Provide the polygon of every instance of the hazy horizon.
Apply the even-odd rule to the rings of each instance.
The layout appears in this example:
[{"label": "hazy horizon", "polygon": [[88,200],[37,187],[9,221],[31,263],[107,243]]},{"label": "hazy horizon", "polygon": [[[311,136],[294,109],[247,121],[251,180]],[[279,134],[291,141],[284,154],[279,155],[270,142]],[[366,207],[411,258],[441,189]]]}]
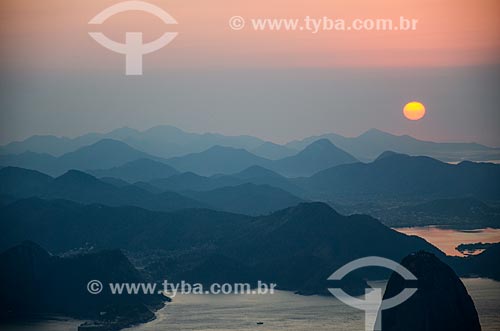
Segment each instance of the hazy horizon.
[{"label": "hazy horizon", "polygon": [[[62,135],[46,133],[48,134],[34,134],[21,139],[9,141],[1,146],[5,146],[11,143],[21,142],[35,136],[53,136],[59,138],[64,138],[75,139],[90,134],[104,134],[123,129],[129,129],[140,132],[144,132],[151,129],[159,127],[172,127],[188,133],[199,134],[201,135],[206,134],[219,134],[230,137],[245,136],[255,137],[264,141],[275,143],[281,145],[285,145],[288,143],[305,139],[316,136],[320,136],[330,134],[339,134],[336,132],[326,132],[298,137],[282,142],[273,141],[256,135],[238,134],[225,134],[221,132],[211,131],[192,131],[173,125],[167,123],[164,123],[142,128],[127,126],[123,126],[101,131],[91,131],[76,135]],[[382,132],[397,136],[409,136],[418,140],[439,143],[478,143],[474,141],[439,141],[422,139],[408,134],[396,134],[392,132],[375,128],[369,128],[369,129],[362,131],[357,134],[347,135],[340,135],[347,138],[355,138],[360,136],[373,130]],[[483,144],[480,144],[487,147],[496,148],[500,148],[500,147]]]},{"label": "hazy horizon", "polygon": [[[34,73],[27,75],[3,75],[2,83],[0,144],[21,140],[33,135],[77,136],[90,132],[103,132],[126,126],[141,130],[158,125],[167,124],[192,132],[214,132],[229,135],[250,135],[278,143],[331,132],[347,136],[356,136],[372,128],[400,135],[407,134],[422,140],[454,142],[475,142],[491,146],[500,146],[499,113],[500,96],[496,89],[500,73],[500,66],[482,66],[484,67],[416,69],[406,68],[354,68],[267,70],[228,69],[224,71],[209,70],[199,71],[180,71],[164,70],[139,77],[128,77],[114,72],[94,73]],[[402,106],[410,100],[421,100],[427,107],[427,115],[420,121],[408,121],[402,114]]]},{"label": "hazy horizon", "polygon": [[[144,57],[144,76],[124,76],[124,56],[105,49],[94,41],[87,33],[97,28],[88,26],[89,20],[116,0],[91,0],[83,2],[17,0],[3,2],[0,35],[4,45],[0,59],[0,122],[0,145],[36,134],[75,136],[94,131],[101,132],[124,126],[142,129],[164,123],[195,132],[216,132],[228,135],[251,135],[278,143],[327,132],[353,137],[373,127],[399,135],[407,134],[423,140],[476,142],[490,146],[500,146],[500,121],[498,85],[500,81],[498,22],[495,14],[499,6],[495,1],[483,0],[474,3],[450,1],[382,0],[376,3],[365,0],[314,1],[306,7],[299,1],[256,2],[242,6],[227,0],[218,0],[191,6],[182,1],[151,1],[171,14],[180,23],[166,30],[179,32],[178,37],[165,48]],[[416,18],[420,23],[415,31],[300,32],[296,31],[232,31],[227,20],[234,15],[249,17],[317,17],[350,18],[361,17]],[[125,31],[140,31],[151,41],[166,29],[164,24],[146,13],[132,12],[117,15],[97,29],[116,41],[123,40]],[[409,121],[401,115],[403,106],[414,99],[427,106],[427,115],[420,121]]]}]

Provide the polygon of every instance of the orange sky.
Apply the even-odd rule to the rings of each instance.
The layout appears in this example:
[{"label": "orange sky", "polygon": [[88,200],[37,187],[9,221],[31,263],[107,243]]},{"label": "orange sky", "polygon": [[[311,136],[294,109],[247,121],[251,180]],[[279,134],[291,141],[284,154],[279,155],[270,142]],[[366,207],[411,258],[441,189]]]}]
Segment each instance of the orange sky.
[{"label": "orange sky", "polygon": [[[155,68],[216,67],[332,67],[352,66],[356,67],[377,66],[459,66],[498,63],[500,58],[500,3],[496,0],[340,0],[328,1],[266,0],[250,1],[220,0],[151,0],[150,2],[163,8],[179,21],[179,26],[164,26],[161,21],[146,13],[134,12],[117,15],[103,24],[102,29],[111,39],[122,40],[126,31],[142,31],[149,40],[155,39],[166,29],[180,32],[172,44],[156,53],[147,56],[147,65]],[[0,6],[1,16],[0,37],[4,45],[0,65],[16,69],[66,70],[99,69],[106,67],[117,69],[123,65],[117,58],[122,56],[103,49],[86,34],[94,29],[86,23],[101,10],[120,1],[114,0],[3,0]],[[398,18],[402,16],[419,19],[418,31],[380,32],[372,31],[354,32],[339,32],[327,31],[314,34],[307,32],[257,32],[247,28],[241,31],[232,31],[228,26],[228,18],[237,15],[247,18],[301,18],[308,15],[315,18],[326,16],[333,18]]]}]

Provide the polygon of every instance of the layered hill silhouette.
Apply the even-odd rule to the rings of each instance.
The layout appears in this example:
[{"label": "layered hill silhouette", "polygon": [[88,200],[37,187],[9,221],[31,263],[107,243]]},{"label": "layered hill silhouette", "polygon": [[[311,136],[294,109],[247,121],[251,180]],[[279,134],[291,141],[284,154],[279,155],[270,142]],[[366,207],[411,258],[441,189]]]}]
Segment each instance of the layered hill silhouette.
[{"label": "layered hill silhouette", "polygon": [[[207,206],[202,203],[174,192],[165,191],[159,194],[154,194],[137,186],[131,185],[118,187],[100,180],[86,173],[72,169],[60,177],[53,178],[35,171],[20,168],[8,167],[0,170],[0,193],[20,198],[33,197],[38,197],[46,199],[65,199],[85,203],[94,203],[112,206],[135,206],[155,210],[166,211],[187,208],[201,208]],[[23,181],[23,178],[31,178],[31,181]]]},{"label": "layered hill silhouette", "polygon": [[[183,190],[182,194],[173,191],[171,186],[167,189],[162,189],[143,182],[132,185],[122,181],[111,178],[101,180],[81,171],[71,170],[61,176],[54,178],[32,170],[10,167],[0,169],[0,194],[16,198],[37,197],[45,199],[64,199],[89,204],[94,203],[112,206],[135,206],[156,211],[169,211],[190,208],[207,208],[251,215],[260,215],[295,205],[303,200],[282,189],[266,185],[257,185],[240,178],[235,178],[239,184],[221,187],[211,190],[201,191]],[[250,175],[250,169],[242,174]]]},{"label": "layered hill silhouette", "polygon": [[[165,251],[168,258],[151,258],[152,262],[146,268],[153,278],[188,279],[193,281],[224,280],[230,270],[241,269],[241,273],[234,273],[242,279],[274,281],[283,289],[297,290],[303,293],[318,293],[326,291],[325,282],[331,272],[347,262],[359,257],[376,254],[397,260],[412,252],[424,249],[444,256],[440,251],[420,238],[407,236],[388,228],[369,216],[342,216],[323,203],[303,203],[266,216],[256,217],[206,210],[187,210],[171,213],[154,212],[132,207],[108,207],[97,205],[82,205],[67,201],[48,201],[32,198],[15,202],[0,208],[3,217],[0,223],[0,249],[24,240],[32,240],[58,253],[89,245],[98,249],[112,249],[120,247],[129,251]],[[215,266],[221,263],[234,266],[229,269],[222,269]],[[207,269],[207,260],[215,263],[212,268]],[[205,273],[198,273],[203,268]]]},{"label": "layered hill silhouette", "polygon": [[198,175],[191,172],[184,173],[166,178],[160,178],[149,181],[150,184],[162,190],[171,190],[180,192],[185,191],[206,191],[229,186],[235,186],[250,183],[257,185],[267,185],[284,190],[292,194],[300,196],[304,193],[303,189],[294,184],[287,178],[275,172],[260,166],[252,166],[237,173],[226,175],[216,175],[208,177]]},{"label": "layered hill silhouette", "polygon": [[290,142],[285,145],[280,145],[250,136],[229,136],[211,133],[200,134],[187,132],[172,126],[164,125],[154,127],[144,131],[140,131],[126,127],[117,129],[107,133],[91,133],[75,138],[71,138],[51,136],[33,136],[22,141],[14,142],[0,147],[0,154],[20,154],[28,152],[58,156],[75,151],[82,147],[93,144],[103,139],[111,139],[118,140],[146,153],[166,158],[201,152],[217,145],[239,149],[243,148],[261,157],[275,160],[294,155],[315,141],[322,139],[327,139],[340,148],[359,159],[366,162],[373,160],[384,151],[389,150],[411,155],[425,155],[445,161],[460,161],[464,159],[475,160],[500,160],[500,150],[475,143],[439,143],[419,140],[407,135],[398,136],[378,130],[372,129],[354,138],[346,137],[333,133],[310,137]]},{"label": "layered hill silhouette", "polygon": [[441,143],[419,140],[407,135],[399,136],[375,129],[371,129],[357,137],[350,138],[335,134],[327,134],[318,136],[314,136],[301,140],[296,140],[285,145],[292,149],[300,150],[314,141],[321,139],[327,139],[340,148],[350,153],[360,160],[365,161],[372,161],[385,151],[389,150],[414,156],[423,155],[431,157],[448,162],[455,162],[465,160],[463,159],[480,161],[489,160],[498,160],[500,155],[500,149],[486,146],[474,143]]},{"label": "layered hill silhouette", "polygon": [[189,154],[185,156],[168,159],[166,162],[170,165],[182,172],[192,172],[200,175],[207,176],[218,174],[229,174],[237,172],[254,165],[267,166],[272,162],[267,159],[259,157],[251,153],[244,149],[238,149],[230,147],[214,146],[202,152],[198,153]]},{"label": "layered hill silhouette", "polygon": [[158,178],[166,178],[180,173],[177,170],[170,166],[164,163],[145,158],[147,159],[140,159],[129,162],[119,166],[108,169],[101,169],[91,170],[88,172],[97,177],[110,177],[120,179],[132,183],[144,181],[146,182]]},{"label": "layered hill silhouette", "polygon": [[458,164],[449,164],[427,157],[416,157],[390,152],[385,152],[372,163],[358,163],[342,165],[322,171],[308,178],[298,179],[295,183],[317,196],[332,199],[370,200],[391,198],[400,200],[409,198],[434,199],[449,197],[460,197],[469,196],[484,199],[500,199],[500,188],[496,183],[500,182],[500,165],[485,163],[462,162]]},{"label": "layered hill silhouette", "polygon": [[215,146],[203,152],[170,159],[165,161],[175,168],[184,172],[192,172],[201,175],[209,176],[216,174],[229,174],[241,171],[252,166],[260,166],[269,169],[286,176],[290,177],[309,176],[317,172],[337,165],[356,162],[357,160],[346,152],[338,148],[327,140],[319,140],[306,147],[304,150],[295,155],[277,160],[271,160],[259,157],[243,149],[236,149],[227,147]]},{"label": "layered hill silhouette", "polygon": [[36,170],[55,176],[60,175],[69,170],[74,169],[78,170],[97,169],[105,169],[120,166],[126,163],[140,159],[144,159],[159,160],[159,158],[137,150],[120,141],[109,139],[103,139],[91,145],[85,146],[73,152],[70,152],[58,157],[54,157],[50,155],[27,152],[17,155],[0,155],[0,164],[4,166],[13,166]]},{"label": "layered hill silhouette", "polygon": [[199,175],[208,176],[218,174],[230,174],[238,172],[252,166],[262,166],[288,176],[308,176],[320,170],[326,169],[332,166],[356,161],[352,156],[337,148],[327,140],[315,142],[296,155],[277,160],[272,160],[257,156],[242,148],[226,147],[217,145],[201,152],[188,154],[183,156],[165,159],[142,152],[120,141],[109,139],[103,139],[91,145],[83,147],[75,151],[56,157],[46,154],[27,152],[17,155],[0,155],[0,166],[13,166],[36,170],[52,175],[59,175],[71,169],[89,171],[100,177],[114,177],[131,181],[146,181],[155,178],[166,178],[179,172],[192,172]]},{"label": "layered hill silhouette", "polygon": [[322,139],[316,141],[309,145],[303,150],[297,154],[283,159],[277,160],[270,165],[270,169],[274,170],[289,177],[309,176],[325,169],[343,164],[355,163],[359,161],[348,153],[340,149],[326,139]]},{"label": "layered hill silhouette", "polygon": [[48,154],[55,156],[60,156],[67,153],[75,151],[80,148],[97,142],[104,139],[109,139],[118,140],[144,152],[166,158],[200,152],[217,145],[236,148],[244,148],[249,150],[253,150],[266,143],[261,139],[249,136],[228,136],[212,133],[199,134],[186,132],[175,127],[167,125],[162,125],[153,127],[144,131],[137,130],[125,127],[117,129],[107,133],[91,133],[75,138],[71,138],[51,136],[33,136],[23,141],[13,142],[0,148],[0,154],[20,154],[28,151],[37,153]]},{"label": "layered hill silhouette", "polygon": [[208,191],[188,191],[182,193],[185,195],[203,203],[213,209],[250,215],[261,215],[296,205],[303,200],[281,189],[266,185],[257,185],[248,183],[240,185],[223,187]]},{"label": "layered hill silhouette", "polygon": [[258,156],[273,160],[276,160],[288,157],[297,154],[297,150],[289,148],[283,145],[276,144],[271,142],[265,142],[255,148],[251,149],[249,151]]}]

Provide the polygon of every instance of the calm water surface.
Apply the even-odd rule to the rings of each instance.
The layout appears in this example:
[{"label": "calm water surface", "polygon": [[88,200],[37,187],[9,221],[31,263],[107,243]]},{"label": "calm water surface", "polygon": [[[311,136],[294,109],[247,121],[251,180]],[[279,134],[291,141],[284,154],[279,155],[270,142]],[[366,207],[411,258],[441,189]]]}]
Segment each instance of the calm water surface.
[{"label": "calm water surface", "polygon": [[494,229],[490,228],[466,231],[462,231],[447,229],[442,229],[434,227],[412,227],[410,228],[395,228],[394,230],[410,235],[415,235],[423,238],[440,249],[448,255],[455,256],[464,256],[461,252],[457,251],[456,247],[461,244],[466,244],[482,242],[485,243],[495,243],[500,242],[500,229]]},{"label": "calm water surface", "polygon": [[[333,297],[303,296],[296,295],[290,292],[278,291],[272,295],[179,295],[175,297],[174,301],[157,313],[158,319],[149,323],[128,329],[126,331],[155,331],[164,330],[187,331],[250,331],[259,330],[272,331],[276,330],[307,331],[311,330],[320,331],[358,331],[364,329],[364,317],[362,313],[344,305]],[[464,283],[473,299],[479,314],[484,331],[500,331],[500,282],[483,279],[464,279]],[[0,330],[5,331],[76,331],[80,321],[68,320],[18,323],[14,325],[0,325]],[[256,324],[263,321],[263,325]],[[384,285],[379,283],[380,288]]]},{"label": "calm water surface", "polygon": [[[211,331],[215,330],[230,331],[236,330],[247,331],[261,330],[270,331],[278,330],[307,331],[311,330],[322,331],[358,331],[364,329],[364,314],[347,306],[332,297],[306,296],[299,296],[289,292],[278,291],[272,295],[222,295],[210,296],[180,295],[176,297],[172,303],[158,312],[158,319],[150,323],[126,330],[129,331],[154,331],[158,330],[195,331]],[[474,300],[481,319],[483,331],[500,331],[500,282],[483,279],[465,279],[464,283]],[[258,326],[256,322],[265,322]]]}]

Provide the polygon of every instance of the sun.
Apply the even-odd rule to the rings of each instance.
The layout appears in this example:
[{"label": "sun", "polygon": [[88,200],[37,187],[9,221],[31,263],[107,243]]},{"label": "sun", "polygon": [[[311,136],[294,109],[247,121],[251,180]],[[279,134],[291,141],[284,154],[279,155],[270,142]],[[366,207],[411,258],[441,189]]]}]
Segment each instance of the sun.
[{"label": "sun", "polygon": [[426,110],[425,106],[421,103],[416,101],[411,101],[405,105],[403,109],[403,113],[406,118],[410,120],[415,121],[422,119],[425,115],[426,114]]}]

